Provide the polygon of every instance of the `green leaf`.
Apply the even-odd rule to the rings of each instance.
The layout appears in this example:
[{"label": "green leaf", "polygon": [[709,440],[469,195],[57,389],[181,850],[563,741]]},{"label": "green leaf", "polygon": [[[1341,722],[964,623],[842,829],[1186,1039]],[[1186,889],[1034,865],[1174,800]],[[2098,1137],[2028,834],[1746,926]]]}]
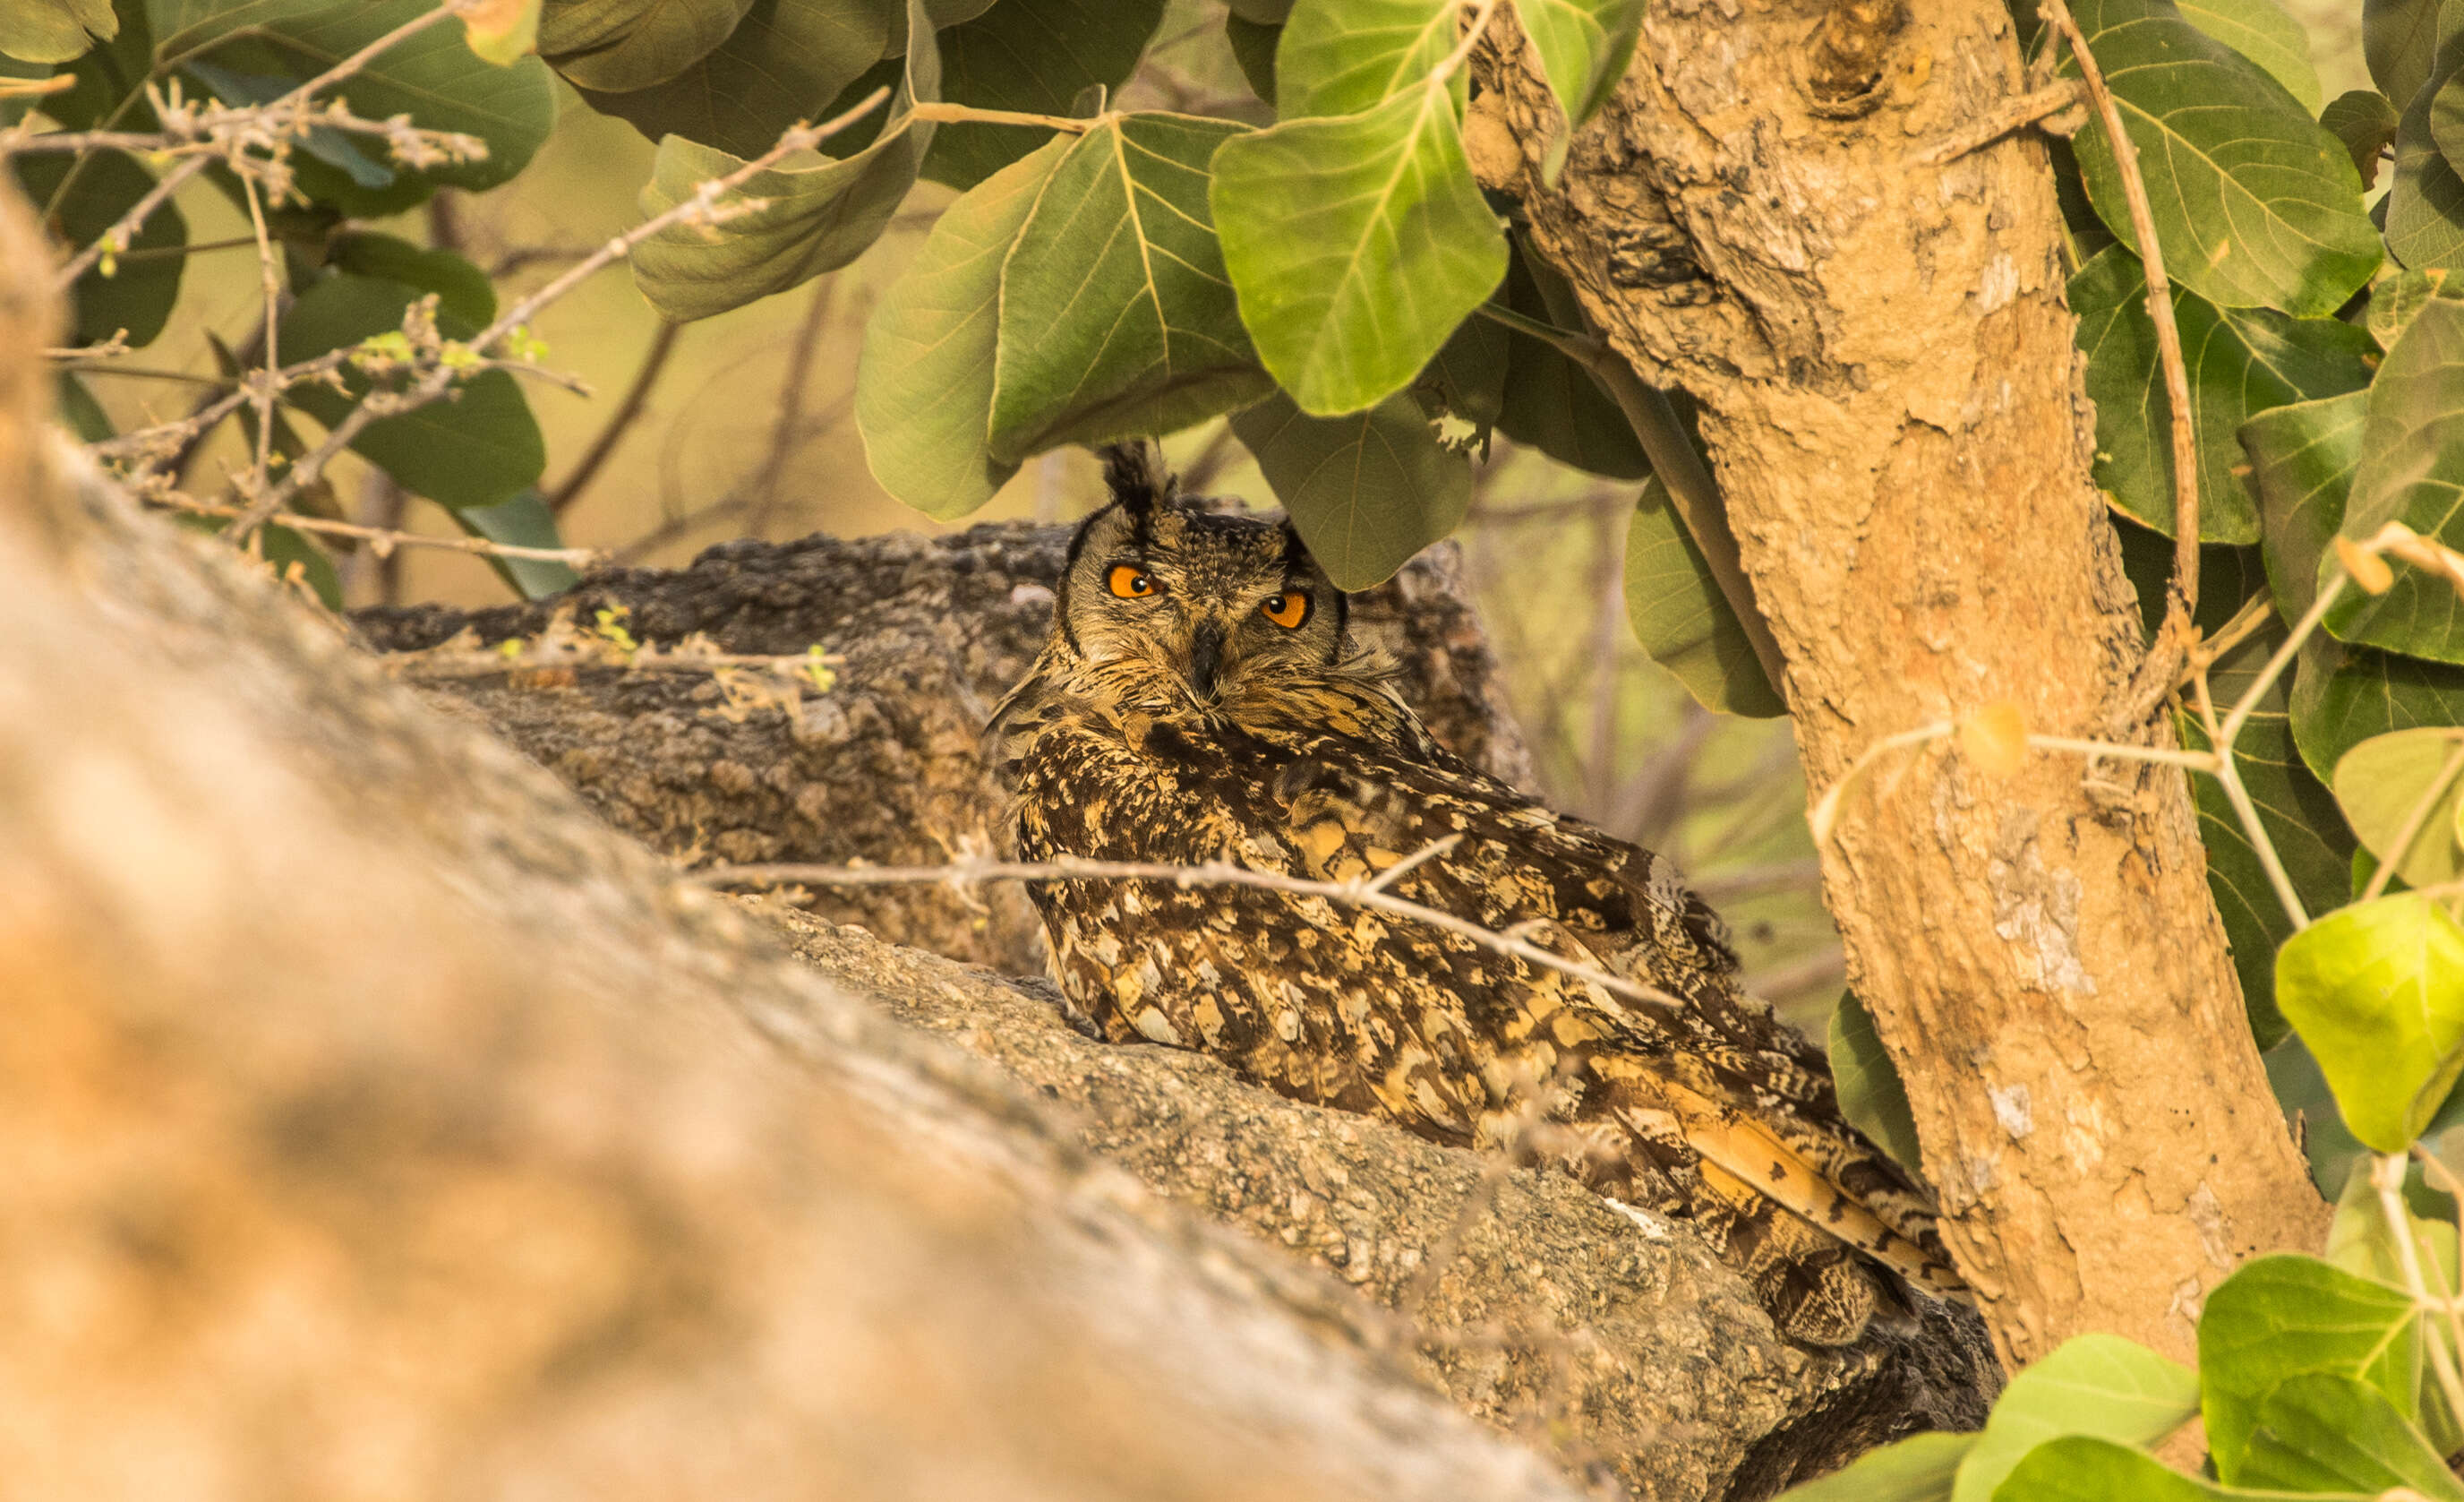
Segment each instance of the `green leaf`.
[{"label": "green leaf", "polygon": [[[2317,1061],[2298,1036],[2289,1033],[2262,1057],[2272,1091],[2308,1158],[2313,1182],[2322,1196],[2336,1195],[2356,1162],[2367,1163],[2372,1155],[2348,1131]],[[2339,1255],[2332,1224],[2326,1255],[2335,1265],[2365,1276],[2380,1276],[2374,1268],[2358,1266]]]},{"label": "green leaf", "polygon": [[[2370,387],[2363,449],[2342,527],[2343,537],[2365,541],[2389,521],[2402,521],[2451,547],[2464,546],[2464,303],[2441,298],[2429,301],[2405,328]],[[2392,587],[2376,597],[2348,589],[2325,616],[2325,625],[2338,638],[2450,662],[2464,661],[2464,606],[2454,585],[2425,570],[2398,563]]]},{"label": "green leaf", "polygon": [[63,369],[57,372],[55,387],[56,403],[60,421],[79,442],[91,444],[102,442],[114,436],[115,430],[106,411],[73,371]]},{"label": "green leaf", "polygon": [[2353,90],[2328,102],[2321,116],[2321,125],[2343,143],[2357,170],[2365,192],[2375,184],[2386,149],[2393,144],[2399,128],[2399,116],[2392,103],[2374,90]]},{"label": "green leaf", "polygon": [[1841,1115],[1910,1174],[1922,1179],[1922,1155],[1903,1080],[1878,1037],[1870,1014],[1852,991],[1842,993],[1829,1027],[1828,1052]]},{"label": "green leaf", "polygon": [[1276,60],[1282,31],[1281,24],[1251,21],[1235,11],[1226,17],[1225,37],[1241,73],[1258,98],[1271,106],[1277,94]]},{"label": "green leaf", "polygon": [[5,11],[0,11],[0,54],[30,63],[54,64],[71,61],[83,55],[99,41],[107,41],[118,34],[119,24],[110,0],[11,0]]},{"label": "green leaf", "polygon": [[[2188,289],[2220,307],[2270,306],[2296,315],[2329,315],[2363,284],[2383,258],[2377,232],[2362,210],[2359,178],[2342,144],[2319,126],[2281,84],[2182,18],[2170,0],[2083,0],[2073,11],[2101,66],[2138,152],[2168,273]],[[2138,249],[2104,126],[2094,116],[2073,142],[2092,202],[2123,244]]]},{"label": "green leaf", "polygon": [[465,14],[466,43],[476,55],[498,66],[510,66],[522,56],[535,54],[543,0],[483,0],[482,4]]},{"label": "green leaf", "polygon": [[[1509,334],[1508,363],[1498,430],[1515,442],[1537,449],[1563,464],[1609,478],[1639,479],[1650,468],[1628,419],[1589,370],[1548,342],[1518,331]],[[1517,244],[1511,256],[1502,300],[1509,310],[1551,326],[1572,330],[1581,327],[1580,308],[1571,288],[1554,270],[1536,260],[1527,247]]]},{"label": "green leaf", "polygon": [[1473,443],[1485,448],[1502,414],[1509,357],[1508,332],[1499,323],[1477,315],[1463,321],[1411,388],[1432,419],[1446,414],[1473,426]]},{"label": "green leaf", "polygon": [[[1067,117],[1082,92],[1095,85],[1115,92],[1130,78],[1162,18],[1164,0],[1002,0],[976,19],[940,33],[944,99],[972,106]],[[922,170],[926,177],[957,188],[967,188],[1043,144],[1043,133],[1013,126],[960,122],[942,126]]]},{"label": "green leaf", "polygon": [[2192,1418],[2199,1409],[2199,1381],[2189,1368],[2119,1336],[2101,1333],[2074,1336],[2046,1357],[2016,1374],[1997,1400],[1977,1443],[1958,1468],[1953,1502],[1988,1502],[2032,1450],[2061,1436],[2091,1436],[2126,1445],[2153,1444]]},{"label": "green leaf", "polygon": [[1780,1502],[1949,1502],[1954,1471],[1978,1440],[1974,1433],[1924,1432],[1867,1451],[1849,1466],[1815,1481],[1792,1488],[1781,1495]]},{"label": "green leaf", "polygon": [[[1285,25],[1275,55],[1277,117],[1285,121],[1349,115],[1366,111],[1422,85],[1459,41],[1459,11],[1452,0],[1299,0]],[[1448,80],[1459,93],[1463,79]]]},{"label": "green leaf", "polygon": [[648,88],[674,77],[724,42],[750,9],[752,0],[545,0],[538,38],[539,53],[575,86],[602,92],[623,92]]},{"label": "green leaf", "polygon": [[2464,930],[2430,898],[2409,892],[2353,905],[2328,915],[2287,941],[2277,957],[2277,1003],[2317,1058],[2353,1135],[2382,1154],[2406,1151],[2464,1072]]},{"label": "green leaf", "polygon": [[2315,600],[2321,560],[2341,524],[2352,476],[2359,461],[2366,413],[2366,392],[2356,392],[2275,408],[2244,423],[2237,435],[2250,467],[2250,489],[2256,495],[2267,575],[2278,611],[2289,621],[2299,619]]},{"label": "green leaf", "polygon": [[[506,501],[492,506],[461,508],[451,513],[466,533],[501,544],[545,548],[565,548],[555,516],[536,488],[526,488]],[[581,575],[569,564],[559,561],[507,558],[488,554],[487,562],[524,599],[539,599],[566,591],[581,583]]]},{"label": "green leaf", "polygon": [[335,269],[356,276],[387,279],[439,295],[441,311],[474,330],[492,322],[496,315],[495,292],[485,272],[451,251],[423,248],[391,235],[362,232],[343,232],[331,239],[329,261]]},{"label": "green leaf", "polygon": [[[2402,1252],[2373,1180],[2374,1158],[2357,1142],[2345,1172],[2323,1252],[2326,1259],[2348,1272],[2392,1286],[2409,1287]],[[2414,1254],[2430,1291],[2442,1295],[2455,1286],[2458,1246],[2451,1201],[2437,1218],[2425,1218],[2420,1201],[2429,1198],[2419,1166],[2409,1168],[2405,1191],[2407,1230],[2415,1243]],[[2464,1093],[2453,1093],[2424,1136],[2434,1135],[2440,1122],[2464,1117]]]},{"label": "green leaf", "polygon": [[1258,400],[1271,390],[1238,316],[1209,216],[1207,166],[1219,145],[1243,129],[1233,122],[1160,114],[1115,117],[1077,137],[1052,170],[1003,265],[989,449],[1003,463],[1070,441],[1094,443],[1131,435],[1167,432]]},{"label": "green leaf", "polygon": [[[1582,125],[1603,104],[1623,77],[1638,38],[1644,10],[1643,0],[1529,0],[1516,11],[1539,55],[1546,79],[1572,127]],[[2267,0],[2225,0],[2232,5],[2265,5]]]},{"label": "green leaf", "polygon": [[889,43],[896,7],[882,0],[756,0],[724,40],[665,82],[622,94],[581,89],[592,108],[628,121],[653,142],[671,134],[748,160],[769,150],[785,129],[798,121],[818,122],[841,111],[830,103],[876,63]]},{"label": "green leaf", "polygon": [[1751,643],[1657,475],[1646,477],[1627,535],[1624,563],[1624,590],[1628,616],[1638,638],[1656,662],[1669,671],[1705,709],[1755,718],[1784,716],[1787,706],[1769,680]]},{"label": "green leaf", "polygon": [[[74,318],[70,338],[76,343],[99,343],[125,327],[131,345],[148,344],[164,330],[178,298],[186,256],[177,253],[188,243],[185,217],[174,204],[165,201],[129,240],[129,251],[147,253],[135,258],[109,257],[80,276],[73,289]],[[30,153],[13,158],[17,180],[33,203],[46,206],[45,227],[62,245],[85,247],[117,222],[157,185],[156,178],[127,154],[107,149],[94,153],[70,182],[71,153]]]},{"label": "green leaf", "polygon": [[2206,34],[2231,48],[2273,77],[2309,114],[2319,112],[2323,93],[2312,63],[2304,26],[2270,0],[2177,0],[2182,16]]},{"label": "green leaf", "polygon": [[2464,1491],[2429,1441],[2378,1390],[2347,1377],[2316,1372],[2287,1380],[2263,1401],[2243,1475],[2247,1484],[2301,1491],[2348,1491],[2375,1495],[2393,1488],[2408,1487],[2431,1502],[2464,1502]]},{"label": "green leaf", "polygon": [[994,460],[987,446],[994,387],[1001,267],[1054,167],[1071,144],[1057,136],[1027,159],[1004,168],[953,203],[939,217],[901,278],[887,291],[868,324],[856,380],[855,410],[871,472],[887,492],[935,519],[949,520],[979,508],[1017,470],[1018,463]]},{"label": "green leaf", "polygon": [[2464,797],[2464,729],[2421,727],[2374,737],[2350,749],[2336,764],[2333,781],[2337,800],[2356,835],[2380,862],[2396,864],[2398,875],[2411,887],[2428,887],[2464,878],[2464,848],[2455,836],[2460,804]]},{"label": "green leaf", "polygon": [[1450,534],[1468,510],[1471,477],[1466,460],[1440,446],[1419,404],[1409,394],[1394,396],[1367,410],[1331,419],[1306,415],[1281,391],[1268,399],[1231,417],[1233,429],[1252,455],[1316,561],[1338,588],[1352,590],[1371,588],[1390,578],[1422,547]]},{"label": "green leaf", "polygon": [[[2094,1438],[2074,1436],[2052,1443],[2028,1455],[1997,1495],[1997,1502],[2223,1502],[2229,1498],[2259,1502],[2292,1502],[2295,1493],[2227,1489],[2169,1469],[2150,1455]],[[2329,1502],[2373,1502],[2365,1493],[2316,1493]]]},{"label": "green leaf", "polygon": [[[554,124],[555,98],[549,71],[535,57],[499,67],[471,52],[461,26],[433,26],[385,51],[334,91],[361,117],[379,121],[405,114],[422,128],[477,136],[488,147],[485,158],[400,172],[406,183],[482,190],[507,181],[526,166]],[[210,49],[211,62],[238,73],[304,82],[434,6],[428,0],[374,0],[336,5],[285,0],[150,0],[158,61],[191,58]],[[305,161],[300,166],[302,189],[349,212],[399,210],[397,198],[354,186],[341,171]]]},{"label": "green leaf", "polygon": [[2399,105],[2409,103],[2429,80],[2439,42],[2437,22],[2441,0],[2363,0],[2363,46],[2367,68],[2380,92]]},{"label": "green leaf", "polygon": [[2404,1291],[2356,1276],[2316,1258],[2280,1253],[2247,1262],[2210,1292],[2198,1327],[2198,1368],[2210,1453],[2223,1480],[2237,1483],[2263,1401],[2285,1380],[2316,1371],[2354,1378],[2383,1392],[2403,1415],[2418,1411],[2421,1359],[2415,1308]]},{"label": "green leaf", "polygon": [[2397,260],[2415,270],[2464,265],[2464,181],[2434,140],[2432,110],[2464,63],[2464,36],[2458,37],[2439,53],[2431,78],[2401,111],[2395,144],[2395,173],[2385,206],[2386,242]]},{"label": "green leaf", "polygon": [[[671,320],[681,322],[715,315],[786,290],[850,262],[877,239],[915,182],[917,165],[930,145],[934,125],[913,120],[907,102],[938,99],[937,54],[926,44],[909,49],[901,93],[889,103],[891,121],[870,144],[842,159],[825,159],[817,166],[774,167],[756,174],[722,204],[759,200],[762,206],[711,226],[674,225],[638,245],[632,256],[637,286],[651,304]],[[662,142],[641,204],[645,215],[655,216],[696,194],[701,185],[739,170],[747,159],[672,136]]]},{"label": "green leaf", "polygon": [[[491,370],[463,383],[454,397],[373,422],[350,444],[352,449],[391,475],[405,488],[454,510],[498,504],[538,480],[546,461],[543,437],[513,376]],[[343,275],[314,283],[297,298],[279,325],[278,352],[286,364],[306,359],[401,328],[405,311],[425,294],[401,282]],[[294,387],[285,401],[331,429],[370,387],[367,378],[354,371],[347,374],[351,396],[316,385]],[[467,338],[476,330],[440,310],[437,327],[447,338]]]},{"label": "green leaf", "polygon": [[2341,756],[2372,736],[2417,727],[2464,725],[2464,668],[2343,644],[2319,632],[2302,646],[2291,705],[2295,734],[2305,761],[2321,776],[2329,776]]},{"label": "green leaf", "polygon": [[1507,270],[1504,231],[1470,173],[1450,98],[1443,89],[1423,86],[1359,116],[1288,121],[1225,142],[1214,162],[1213,212],[1243,320],[1268,369],[1305,412],[1331,416],[1370,407],[1411,382],[1462,320],[1495,288]]},{"label": "green leaf", "polygon": [[2404,271],[2382,276],[2372,287],[2366,311],[2366,325],[2382,348],[2390,348],[2421,309],[2436,298],[2464,299],[2464,279],[2455,278],[2447,269],[2437,268],[2425,271]]},{"label": "green leaf", "polygon": [[[2192,396],[2194,431],[2207,438],[2199,446],[2200,531],[2205,540],[2247,544],[2259,539],[2259,519],[2250,493],[2233,472],[2234,449],[2222,440],[2258,411],[2283,404],[2354,391],[2368,385],[2374,345],[2365,330],[2333,320],[2296,320],[2267,309],[2223,310],[2178,287],[2171,294]],[[2146,311],[2144,269],[2135,255],[2115,245],[2091,259],[2069,282],[2069,300],[2079,319],[2076,341],[2088,359],[2085,381],[2097,415],[2096,478],[2114,504],[2167,537],[2174,527],[2170,406],[2159,364],[2155,330]]]}]

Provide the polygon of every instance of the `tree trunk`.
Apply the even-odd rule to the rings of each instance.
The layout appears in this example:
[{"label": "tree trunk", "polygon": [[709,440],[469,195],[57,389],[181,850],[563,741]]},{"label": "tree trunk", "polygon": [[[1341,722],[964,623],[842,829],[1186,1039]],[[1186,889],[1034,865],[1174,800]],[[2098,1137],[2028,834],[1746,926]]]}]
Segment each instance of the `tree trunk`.
[{"label": "tree trunk", "polygon": [[[2142,653],[2134,605],[2089,467],[2090,441],[2057,249],[2057,207],[2041,147],[2023,134],[1936,167],[1909,161],[2025,88],[2012,21],[1999,0],[1654,0],[1631,73],[1606,111],[1580,134],[1555,188],[1541,182],[1543,152],[1561,121],[1510,24],[1486,55],[1471,135],[1484,177],[1523,201],[1536,245],[1572,278],[1592,319],[1646,380],[1690,392],[1754,591],[1780,645],[1810,793],[1817,796],[1881,738],[2008,700],[2036,732],[2100,738]],[[2251,1252],[2318,1244],[2326,1217],[2264,1081],[2207,883],[2184,775],[2106,767],[2094,786],[2075,756],[2037,755],[2000,779],[1939,740],[1885,761],[1850,798],[1823,863],[1854,984],[1903,1072],[1950,1243],[2009,1362],[2027,1362],[2080,1330],[2111,1330],[2187,1358],[2202,1292]]]}]

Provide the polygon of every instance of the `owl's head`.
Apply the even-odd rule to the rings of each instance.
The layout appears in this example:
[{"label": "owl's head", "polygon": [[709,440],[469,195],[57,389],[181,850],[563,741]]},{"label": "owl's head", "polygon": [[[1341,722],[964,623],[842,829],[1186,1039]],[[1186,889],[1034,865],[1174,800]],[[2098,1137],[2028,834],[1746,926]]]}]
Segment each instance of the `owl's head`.
[{"label": "owl's head", "polygon": [[1072,540],[1057,598],[1058,628],[1068,648],[1110,679],[1163,703],[1215,705],[1293,675],[1321,674],[1345,658],[1346,598],[1323,575],[1289,523],[1202,509],[1178,500],[1156,450],[1141,442],[1106,450],[1106,475],[1112,502],[1085,520]]}]

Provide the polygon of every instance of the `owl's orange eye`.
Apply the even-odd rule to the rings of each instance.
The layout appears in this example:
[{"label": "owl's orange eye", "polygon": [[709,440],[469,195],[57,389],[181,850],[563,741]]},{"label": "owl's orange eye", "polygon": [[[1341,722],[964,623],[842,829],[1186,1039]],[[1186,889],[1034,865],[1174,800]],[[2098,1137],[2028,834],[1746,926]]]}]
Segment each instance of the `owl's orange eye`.
[{"label": "owl's orange eye", "polygon": [[1312,608],[1312,598],[1303,590],[1288,590],[1263,603],[1260,608],[1265,617],[1278,626],[1289,630],[1296,630],[1309,619]]},{"label": "owl's orange eye", "polygon": [[1158,593],[1158,587],[1151,577],[1131,564],[1122,563],[1111,566],[1108,576],[1108,586],[1113,595],[1123,598],[1147,598]]}]

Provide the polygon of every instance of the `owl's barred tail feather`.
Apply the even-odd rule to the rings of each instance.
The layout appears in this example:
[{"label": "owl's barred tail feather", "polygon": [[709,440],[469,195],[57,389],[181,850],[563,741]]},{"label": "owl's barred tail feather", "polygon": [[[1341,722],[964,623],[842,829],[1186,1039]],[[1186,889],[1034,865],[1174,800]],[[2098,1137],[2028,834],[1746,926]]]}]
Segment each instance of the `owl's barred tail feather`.
[{"label": "owl's barred tail feather", "polygon": [[1939,1297],[1966,1297],[1968,1290],[1947,1259],[1929,1225],[1892,1225],[1761,1123],[1677,1086],[1665,1088],[1684,1143],[1701,1158],[1700,1179],[1718,1204],[1706,1219],[1725,1230],[1731,1259],[1740,1265],[1787,1334],[1812,1344],[1853,1342],[1889,1290],[1880,1287],[1851,1252],[1861,1252],[1910,1284]]}]

